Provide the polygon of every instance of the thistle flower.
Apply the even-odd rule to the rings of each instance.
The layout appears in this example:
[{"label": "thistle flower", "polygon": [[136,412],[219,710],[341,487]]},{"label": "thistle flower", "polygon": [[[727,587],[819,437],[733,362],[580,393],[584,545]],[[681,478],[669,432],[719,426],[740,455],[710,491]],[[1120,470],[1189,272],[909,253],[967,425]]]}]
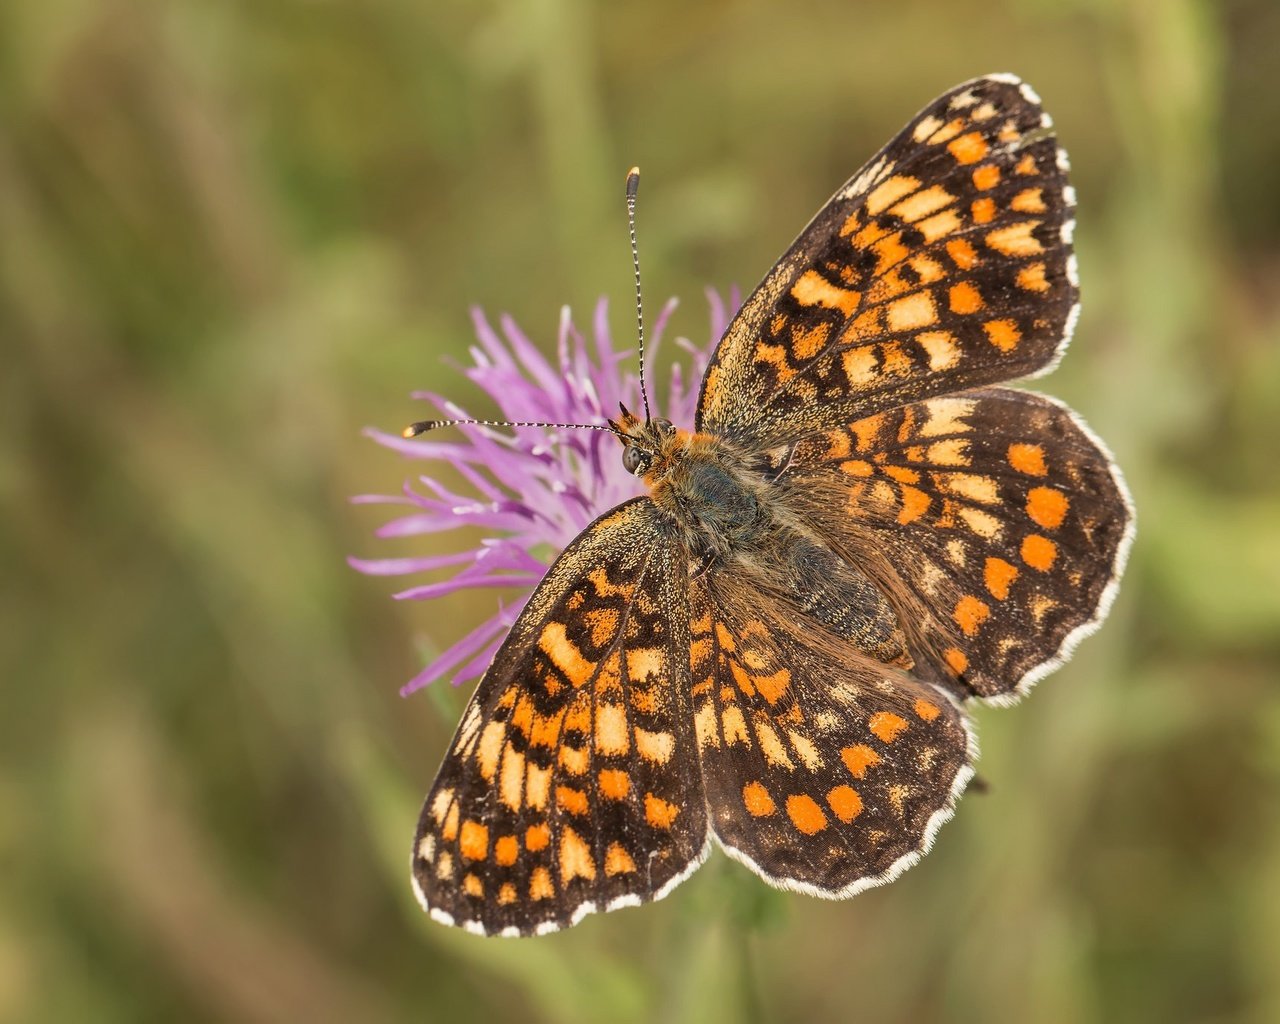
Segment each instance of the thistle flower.
[{"label": "thistle flower", "polygon": [[[408,510],[376,531],[379,537],[404,537],[478,526],[488,534],[476,547],[435,556],[347,560],[358,571],[373,575],[401,576],[448,568],[455,572],[444,580],[412,586],[393,595],[398,599],[422,600],[443,597],[467,588],[502,588],[517,595],[499,603],[493,615],[447,649],[400,690],[404,696],[446,675],[457,685],[482,675],[552,559],[590,522],[610,508],[642,492],[643,484],[624,470],[616,438],[604,431],[527,427],[504,429],[459,425],[460,440],[409,440],[374,429],[365,430],[375,441],[410,458],[448,464],[468,484],[467,493],[455,493],[430,474],[407,479],[401,495],[360,495],[353,502],[396,505]],[[596,305],[590,340],[573,324],[567,307],[561,311],[555,361],[548,360],[509,317],[503,316],[496,331],[479,309],[472,312],[478,344],[470,349],[473,364],[464,373],[497,402],[503,419],[604,425],[621,402],[638,408],[641,394],[633,351],[616,349],[609,330],[604,299]],[[702,348],[680,337],[675,341],[689,356],[687,367],[674,363],[666,394],[656,393],[656,405],[672,421],[692,426],[701,374],[738,301],[733,294],[729,305],[709,290],[710,340]],[[443,418],[470,418],[464,409],[431,392],[414,392],[414,397],[432,403]],[[656,319],[647,351],[655,356],[665,326],[676,304],[672,299]]]}]

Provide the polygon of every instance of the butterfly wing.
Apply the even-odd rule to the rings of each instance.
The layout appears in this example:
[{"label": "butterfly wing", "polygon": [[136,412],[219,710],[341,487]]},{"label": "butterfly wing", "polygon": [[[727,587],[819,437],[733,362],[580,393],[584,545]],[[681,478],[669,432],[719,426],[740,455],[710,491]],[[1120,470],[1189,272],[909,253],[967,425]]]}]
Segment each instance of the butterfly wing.
[{"label": "butterfly wing", "polygon": [[635,498],[597,520],[562,553],[532,596],[470,702],[421,814],[412,857],[413,880],[421,902],[437,919],[488,934],[534,934],[569,926],[587,913],[660,898],[693,870],[707,854],[707,830],[689,702],[687,563],[650,498]]},{"label": "butterfly wing", "polygon": [[827,202],[732,320],[703,378],[697,426],[755,450],[817,428],[841,426],[865,415],[921,398],[1023,377],[1047,367],[1065,346],[1075,317],[1078,297],[1071,243],[1074,196],[1066,180],[1066,163],[1034,92],[1012,76],[996,75],[967,82],[934,101]]},{"label": "butterfly wing", "polygon": [[918,402],[857,420],[849,426],[806,438],[771,454],[786,466],[778,476],[780,500],[808,521],[835,550],[876,578],[882,592],[898,599],[901,618],[913,622],[918,637],[916,674],[933,675],[965,696],[999,697],[1019,694],[1062,662],[1079,639],[1096,628],[1105,615],[1126,559],[1133,528],[1132,506],[1117,467],[1081,420],[1059,403],[1036,394],[1004,388],[991,388]]},{"label": "butterfly wing", "polygon": [[859,655],[853,646],[828,632],[794,606],[764,596],[734,575],[713,570],[690,581],[694,721],[711,824],[723,847],[773,885],[831,898],[841,898],[890,880],[921,857],[971,775],[971,738],[962,712],[940,690]]}]

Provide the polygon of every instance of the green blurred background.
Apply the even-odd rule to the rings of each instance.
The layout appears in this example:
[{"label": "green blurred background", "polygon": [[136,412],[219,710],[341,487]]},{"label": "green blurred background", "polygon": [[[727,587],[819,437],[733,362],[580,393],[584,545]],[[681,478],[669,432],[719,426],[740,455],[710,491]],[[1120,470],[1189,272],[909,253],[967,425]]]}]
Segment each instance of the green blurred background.
[{"label": "green blurred background", "polygon": [[[999,3],[659,2],[396,0],[49,0],[0,6],[0,736],[0,1021],[108,1021],[727,1020],[1280,1021],[1280,218],[1280,6],[1272,0],[1005,0]],[[429,923],[413,901],[405,871],[414,818],[466,695],[443,684],[403,701],[396,688],[488,610],[491,594],[426,605],[391,601],[395,581],[358,576],[343,558],[403,551],[369,536],[386,511],[347,504],[349,494],[397,489],[408,465],[359,435],[366,423],[394,429],[418,413],[407,392],[428,386],[485,407],[445,357],[465,357],[471,303],[512,314],[545,347],[565,302],[584,319],[600,293],[614,298],[616,335],[631,333],[621,182],[626,166],[645,167],[641,225],[649,303],[681,295],[673,330],[705,341],[704,285],[751,287],[822,200],[929,98],[967,77],[1007,69],[1035,84],[1073,157],[1085,310],[1070,357],[1042,387],[1071,402],[1118,453],[1139,505],[1139,539],[1109,625],[1020,708],[978,710],[987,794],[969,796],[928,859],[893,885],[836,905],[770,892],[720,855],[663,904],[601,917],[537,942],[483,940]]]}]

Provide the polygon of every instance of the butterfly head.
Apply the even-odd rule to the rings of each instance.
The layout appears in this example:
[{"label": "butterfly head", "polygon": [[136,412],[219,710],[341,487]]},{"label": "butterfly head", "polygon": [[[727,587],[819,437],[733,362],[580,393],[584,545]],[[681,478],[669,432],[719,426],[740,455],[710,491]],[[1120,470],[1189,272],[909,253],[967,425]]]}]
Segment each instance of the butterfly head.
[{"label": "butterfly head", "polygon": [[677,430],[669,420],[661,418],[641,420],[620,404],[621,415],[611,423],[624,446],[622,457],[624,468],[633,475],[652,481],[663,476],[684,446],[682,435],[687,436],[687,432]]}]

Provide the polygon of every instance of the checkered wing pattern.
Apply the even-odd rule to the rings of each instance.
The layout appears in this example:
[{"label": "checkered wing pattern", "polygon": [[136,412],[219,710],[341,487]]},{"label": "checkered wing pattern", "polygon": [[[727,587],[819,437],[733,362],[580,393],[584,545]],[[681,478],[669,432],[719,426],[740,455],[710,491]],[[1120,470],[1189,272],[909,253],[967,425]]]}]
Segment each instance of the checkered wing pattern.
[{"label": "checkered wing pattern", "polygon": [[693,700],[696,731],[712,827],[724,848],[775,886],[838,899],[893,878],[923,854],[971,774],[969,733],[962,712],[938,689],[859,655],[854,648],[790,606],[763,597],[730,574],[711,572],[691,582]]},{"label": "checkered wing pattern", "polygon": [[995,698],[1020,693],[1063,661],[1076,642],[1099,624],[1115,591],[1127,552],[1133,517],[1124,484],[1105,450],[1079,418],[1050,398],[1006,388],[992,388],[914,403],[857,420],[850,426],[810,437],[773,454],[788,465],[778,481],[785,485],[787,503],[814,523],[836,550],[850,551],[866,569],[895,574],[880,581],[885,594],[909,594],[914,600],[903,616],[925,642],[917,650],[916,674],[932,675],[965,695]]},{"label": "checkered wing pattern", "polygon": [[1011,75],[975,79],[937,98],[829,201],[753,293],[728,328],[704,377],[697,427],[758,449],[821,427],[837,427],[869,414],[926,397],[1011,380],[1044,370],[1064,348],[1076,315],[1078,291],[1071,242],[1074,196],[1066,181],[1066,161],[1034,92]]},{"label": "checkered wing pattern", "polygon": [[469,704],[421,814],[413,852],[413,879],[422,904],[436,919],[486,934],[534,934],[563,928],[591,912],[660,898],[705,858],[707,829],[689,702],[687,556],[677,547],[650,498],[636,498],[595,521],[557,560],[523,611]]}]

